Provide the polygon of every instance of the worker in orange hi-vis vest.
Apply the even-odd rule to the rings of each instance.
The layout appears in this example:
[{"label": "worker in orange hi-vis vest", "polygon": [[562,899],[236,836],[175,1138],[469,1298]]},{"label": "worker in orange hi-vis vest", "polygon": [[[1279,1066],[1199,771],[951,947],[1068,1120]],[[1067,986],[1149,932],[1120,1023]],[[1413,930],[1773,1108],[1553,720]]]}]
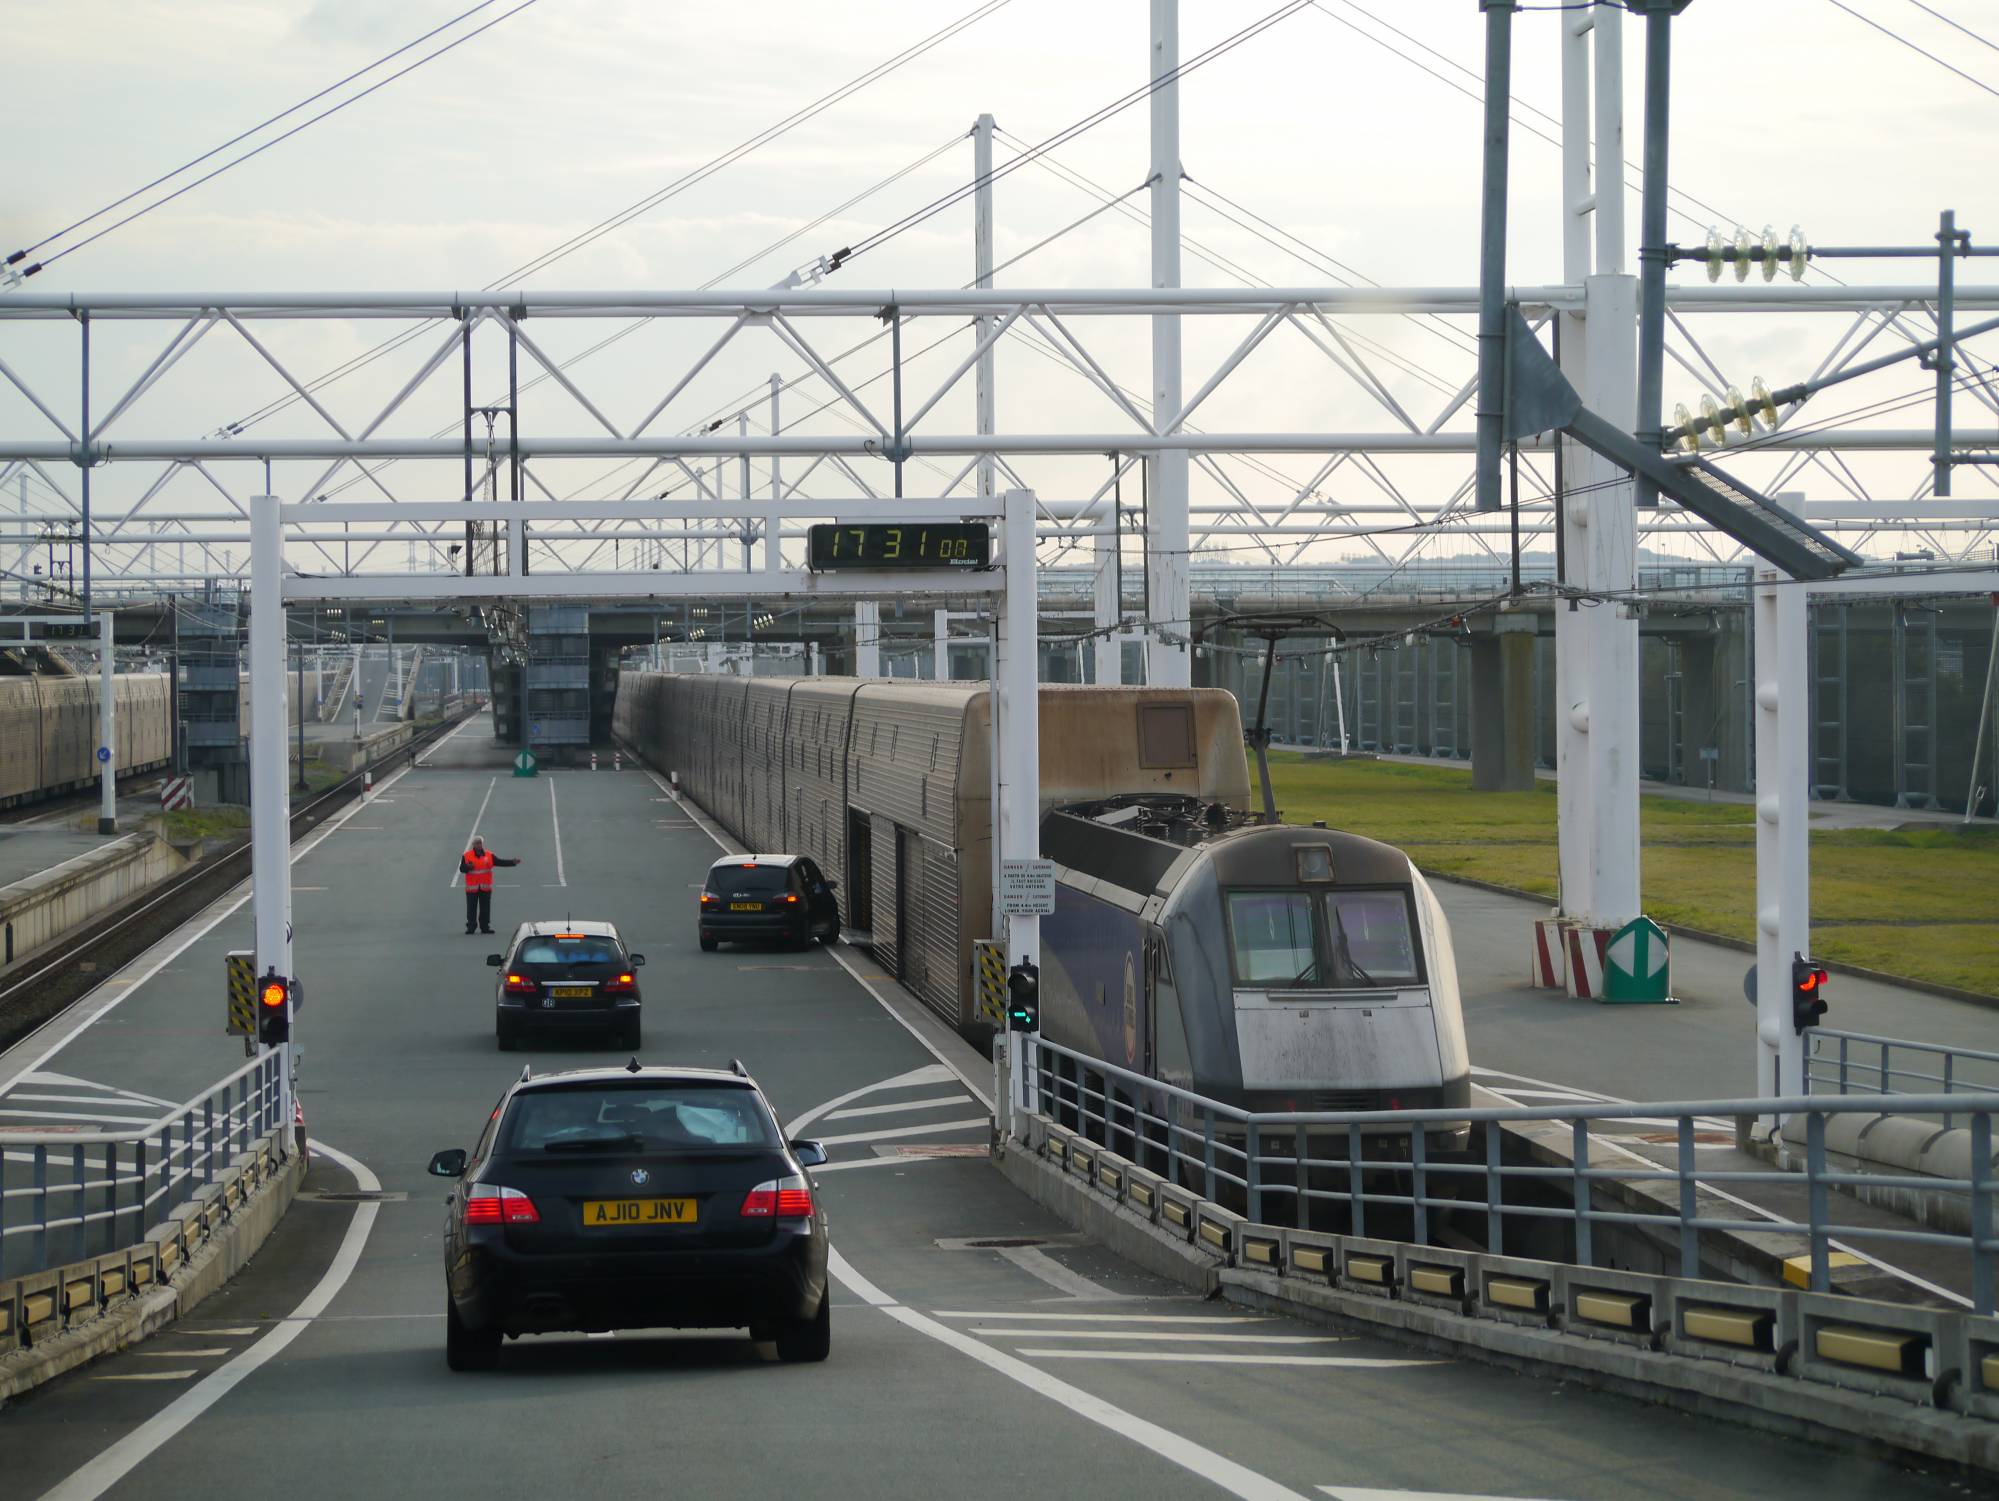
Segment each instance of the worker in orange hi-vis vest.
[{"label": "worker in orange hi-vis vest", "polygon": [[469,849],[463,852],[459,869],[465,880],[466,916],[466,934],[480,932],[491,934],[490,917],[494,867],[517,867],[523,862],[517,858],[501,858],[488,851],[482,836],[474,836]]}]

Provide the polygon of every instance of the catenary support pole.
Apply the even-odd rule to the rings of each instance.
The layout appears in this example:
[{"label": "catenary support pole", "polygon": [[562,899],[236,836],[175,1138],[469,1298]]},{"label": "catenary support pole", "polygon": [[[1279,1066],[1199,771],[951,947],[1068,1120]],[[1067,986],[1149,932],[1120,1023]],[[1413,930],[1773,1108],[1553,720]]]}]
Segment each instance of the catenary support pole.
[{"label": "catenary support pole", "polygon": [[[1146,462],[1151,475],[1146,522],[1146,560],[1150,584],[1146,682],[1157,686],[1184,687],[1191,683],[1191,656],[1186,643],[1191,634],[1189,495],[1190,455],[1180,450],[1157,454]],[[1150,93],[1152,286],[1178,288],[1181,280],[1181,167],[1178,82],[1167,82]],[[1176,312],[1152,316],[1152,418],[1156,433],[1175,420],[1183,405],[1181,316]],[[1174,74],[1179,66],[1178,0],[1152,0],[1149,82]]]},{"label": "catenary support pole", "polygon": [[1501,506],[1500,460],[1503,424],[1502,389],[1505,354],[1505,284],[1510,115],[1511,27],[1516,0],[1479,0],[1485,19],[1485,60],[1478,344],[1478,389],[1476,411],[1475,502],[1478,510],[1497,511]]},{"label": "catenary support pole", "polygon": [[[763,528],[763,567],[766,572],[777,572],[781,567],[781,520],[779,506],[783,498],[780,456],[773,454],[770,458],[770,508],[765,512]],[[780,374],[773,372],[769,377],[769,421],[771,434],[774,438],[781,434],[781,394],[783,382]]]},{"label": "catenary support pole", "polygon": [[950,677],[950,631],[948,610],[940,606],[933,611],[933,678],[939,682],[949,681]]},{"label": "catenary support pole", "polygon": [[1809,712],[1806,589],[1773,570],[1760,568],[1752,593],[1757,887],[1757,991],[1756,1092],[1765,1098],[1804,1094],[1804,1041],[1791,1022],[1790,977],[1793,958],[1809,954]]},{"label": "catenary support pole", "polygon": [[[258,977],[270,972],[294,981],[291,878],[289,860],[289,795],[286,748],[285,619],[283,600],[283,550],[278,498],[266,495],[250,499],[252,536],[249,644],[251,840],[255,962]],[[280,1120],[288,1123],[292,1117],[290,1047],[281,1066]],[[287,998],[288,1020],[293,1002]]]},{"label": "catenary support pole", "polygon": [[[998,845],[1002,862],[1039,858],[1040,805],[1038,693],[1038,583],[1034,546],[1034,497],[1031,491],[1009,489],[1004,498],[1003,544],[1004,588],[1000,602],[998,683]],[[1009,968],[1023,962],[1040,965],[1040,937],[1038,916],[1007,916],[1004,955]],[[1014,1108],[1024,1111],[1035,1109],[1034,1089],[1021,1033],[1007,1033]]]},{"label": "catenary support pole", "polygon": [[[993,286],[994,264],[993,188],[992,184],[994,116],[982,113],[974,124],[975,172],[974,216],[975,246],[975,287],[988,290]],[[994,352],[989,346],[977,361],[975,375],[976,429],[981,436],[996,432],[996,405],[994,383]],[[997,496],[997,461],[992,454],[982,454],[977,461],[978,496],[986,501]],[[988,314],[975,319],[974,337],[982,345],[989,339],[996,320]]]},{"label": "catenary support pole", "polygon": [[100,640],[100,703],[98,747],[100,779],[100,805],[97,827],[100,834],[114,834],[117,830],[116,784],[117,744],[114,617],[112,610],[99,612]]},{"label": "catenary support pole", "polygon": [[[1675,10],[1683,7],[1687,0],[1645,0],[1645,75],[1643,173],[1641,189],[1640,280],[1635,438],[1651,452],[1660,447],[1664,343],[1670,101],[1671,23]],[[1657,487],[1643,476],[1636,477],[1635,502],[1640,507],[1657,507]],[[1621,165],[1616,177],[1621,191]]]},{"label": "catenary support pole", "polygon": [[1999,593],[1991,596],[1994,614],[1986,671],[1971,768],[1967,784],[1966,804],[1963,822],[1968,825],[1973,818],[1981,789],[1978,781],[1987,739],[1987,729],[1991,719],[1995,684],[1999,677]]},{"label": "catenary support pole", "polygon": [[857,600],[854,605],[855,661],[854,675],[863,678],[881,677],[880,635],[880,602],[875,600]]},{"label": "catenary support pole", "polygon": [[1937,321],[1939,345],[1934,358],[1936,381],[1935,416],[1935,444],[1933,456],[1933,494],[1943,498],[1952,494],[1951,431],[1951,403],[1955,366],[1953,338],[1957,236],[1954,211],[1945,209],[1940,216],[1938,270]]}]

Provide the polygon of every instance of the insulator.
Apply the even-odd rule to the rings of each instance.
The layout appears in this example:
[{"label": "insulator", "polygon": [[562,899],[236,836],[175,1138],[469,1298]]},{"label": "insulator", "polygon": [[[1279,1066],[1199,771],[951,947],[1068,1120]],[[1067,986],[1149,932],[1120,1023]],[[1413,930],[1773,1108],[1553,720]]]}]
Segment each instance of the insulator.
[{"label": "insulator", "polygon": [[1707,275],[1710,282],[1717,282],[1721,275],[1723,264],[1723,240],[1718,227],[1710,226],[1706,235],[1705,255]]},{"label": "insulator", "polygon": [[1748,401],[1739,389],[1731,385],[1725,388],[1725,419],[1734,425],[1742,436],[1749,436],[1755,431]]},{"label": "insulator", "polygon": [[1678,445],[1681,450],[1688,453],[1698,452],[1700,447],[1699,429],[1685,404],[1676,404],[1674,411],[1674,425],[1683,431],[1678,441]]},{"label": "insulator", "polygon": [[1801,228],[1794,224],[1790,230],[1788,238],[1790,276],[1795,281],[1802,280],[1810,254],[1806,238]]},{"label": "insulator", "polygon": [[1761,378],[1757,377],[1752,382],[1749,407],[1751,414],[1762,423],[1767,430],[1774,430],[1778,423],[1778,414],[1771,394]]},{"label": "insulator", "polygon": [[1747,229],[1739,226],[1734,237],[1735,265],[1736,280],[1740,283],[1746,282],[1750,269],[1750,258],[1755,242]]},{"label": "insulator", "polygon": [[1767,224],[1763,228],[1761,239],[1761,249],[1763,257],[1761,264],[1763,279],[1766,283],[1773,282],[1778,269],[1778,241],[1773,227]]},{"label": "insulator", "polygon": [[1719,408],[1712,397],[1704,394],[1700,400],[1699,406],[1701,427],[1706,434],[1710,435],[1717,446],[1725,445],[1726,439],[1726,426]]}]

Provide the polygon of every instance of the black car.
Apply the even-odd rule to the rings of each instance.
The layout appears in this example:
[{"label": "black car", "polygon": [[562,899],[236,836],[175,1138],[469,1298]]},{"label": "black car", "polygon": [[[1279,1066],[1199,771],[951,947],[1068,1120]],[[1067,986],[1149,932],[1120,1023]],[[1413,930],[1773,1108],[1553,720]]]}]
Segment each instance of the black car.
[{"label": "black car", "polygon": [[570,1032],[589,1030],[611,1033],[617,1047],[636,1049],[641,1042],[641,997],[635,971],[645,963],[643,955],[629,952],[614,926],[608,922],[567,920],[526,922],[518,927],[505,954],[488,954],[487,964],[497,969],[495,1024],[499,1050],[514,1050],[524,1029]]},{"label": "black car", "polygon": [[839,914],[833,881],[807,856],[783,854],[754,854],[721,858],[710,868],[699,901],[698,939],[702,951],[714,951],[721,941],[780,942],[802,947],[815,940],[832,944],[839,936]]},{"label": "black car", "polygon": [[827,1224],[806,1169],[827,1159],[819,1142],[786,1140],[765,1097],[745,1071],[640,1066],[635,1059],[626,1067],[523,1076],[502,1096],[474,1150],[439,1151],[429,1164],[431,1174],[463,1180],[448,1200],[444,1250],[447,1290],[446,1360],[454,1371],[492,1368],[505,1338],[528,1333],[652,1328],[747,1328],[753,1340],[773,1341],[784,1361],[823,1361],[831,1348]]}]

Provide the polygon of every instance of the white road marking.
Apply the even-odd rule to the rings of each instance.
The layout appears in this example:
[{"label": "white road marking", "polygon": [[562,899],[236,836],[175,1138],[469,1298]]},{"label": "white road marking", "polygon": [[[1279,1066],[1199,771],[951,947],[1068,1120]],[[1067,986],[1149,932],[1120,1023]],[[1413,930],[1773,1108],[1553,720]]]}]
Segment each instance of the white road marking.
[{"label": "white road marking", "polygon": [[[988,1091],[962,1070],[909,1022],[900,1012],[835,946],[826,951],[879,1005],[976,1098],[990,1110],[995,1108]],[[658,787],[687,812],[690,819],[725,853],[744,853],[740,848],[732,849],[730,841],[726,839],[700,815],[694,812],[692,801],[683,801],[648,767],[646,774]]]},{"label": "white road marking", "polygon": [[95,1105],[133,1105],[147,1102],[134,1098],[118,1096],[62,1095],[21,1092],[8,1094],[0,1103],[0,1108],[14,1101]]},{"label": "white road marking", "polygon": [[231,1346],[197,1348],[183,1347],[173,1349],[151,1350],[138,1350],[129,1352],[137,1358],[150,1359],[176,1359],[210,1357],[232,1354]]},{"label": "white road marking", "polygon": [[1017,1352],[1022,1356],[1035,1358],[1183,1364],[1278,1366],[1306,1366],[1360,1369],[1392,1369],[1440,1365],[1446,1362],[1436,1360],[1297,1355],[1267,1355],[1109,1350],[1090,1350],[1023,1348]]},{"label": "white road marking", "polygon": [[135,1115],[100,1111],[88,1113],[12,1109],[7,1106],[4,1100],[0,1100],[0,1117],[81,1122],[104,1121],[128,1124],[149,1124],[158,1119],[158,1115]]},{"label": "white road marking", "polygon": [[[469,848],[472,838],[478,834],[480,824],[497,784],[497,776],[489,779],[489,785],[473,821],[472,827],[468,834],[465,847]],[[456,889],[462,873],[455,866],[447,889]],[[384,783],[384,791],[388,784]]]},{"label": "white road marking", "polygon": [[946,1072],[938,1065],[926,1065],[910,1072],[849,1091],[812,1109],[794,1120],[787,1129],[787,1135],[794,1138],[803,1136],[810,1126],[836,1108],[880,1090],[941,1082],[939,1075]]},{"label": "white road marking", "polygon": [[[239,894],[215,916],[199,926],[160,959],[90,1013],[0,1087],[0,1093],[33,1074],[92,1025],[127,1000],[144,985],[249,901],[253,887],[246,879]],[[289,864],[296,865],[365,805],[357,798],[350,809],[331,820],[313,839],[292,853]],[[384,790],[409,772],[407,766],[392,774],[382,785]],[[67,1018],[67,1011],[44,1025],[44,1030]],[[72,1010],[90,1004],[88,996]]]},{"label": "white road marking", "polygon": [[551,815],[554,837],[556,861],[557,885],[563,887],[567,885],[564,867],[555,781],[551,778],[547,784],[550,795]]},{"label": "white road marking", "polygon": [[867,1168],[890,1167],[905,1167],[915,1162],[965,1160],[942,1157],[911,1157],[889,1156],[885,1157],[871,1157],[820,1165],[809,1170],[814,1176],[825,1173]]},{"label": "white road marking", "polygon": [[1269,1345],[1320,1345],[1350,1342],[1350,1336],[1308,1336],[1258,1333],[1188,1332],[1149,1330],[1015,1328],[985,1328],[975,1332],[986,1338],[1094,1339],[1155,1342],[1234,1343]]},{"label": "white road marking", "polygon": [[1340,1485],[1322,1485],[1317,1488],[1335,1501],[1515,1501],[1515,1498],[1468,1494],[1386,1489]]},{"label": "white road marking", "polygon": [[425,758],[442,748],[482,716],[477,713],[466,717],[461,723],[431,747],[423,753],[423,757],[413,758],[413,766],[427,768],[429,764]]},{"label": "white road marking", "polygon": [[98,1381],[177,1381],[189,1379],[199,1374],[194,1367],[176,1370],[158,1370],[124,1373],[99,1374],[91,1378]]},{"label": "white road marking", "polygon": [[986,1345],[967,1334],[900,1305],[851,1266],[837,1249],[829,1249],[829,1271],[847,1290],[895,1321],[960,1353],[1003,1376],[1246,1501],[1302,1501],[1301,1494],[1233,1460],[1106,1401],[1015,1356]]},{"label": "white road marking", "polygon": [[[328,1270],[290,1316],[156,1414],[45,1493],[42,1501],[94,1501],[207,1411],[250,1375],[286,1348],[335,1297],[355,1270],[379,1209],[377,1202],[365,1201],[356,1206],[354,1216]],[[382,1186],[374,1173],[357,1160],[314,1139],[309,1145],[349,1171],[362,1192],[378,1192]],[[167,1379],[169,1373],[151,1373],[151,1379]]]},{"label": "white road marking", "polygon": [[1264,1316],[1238,1316],[1162,1315],[1115,1313],[989,1311],[934,1311],[934,1317],[948,1319],[1069,1322],[1112,1323],[1168,1323],[1201,1326],[1253,1324],[1269,1322]]},{"label": "white road marking", "polygon": [[973,1129],[985,1130],[990,1128],[989,1117],[971,1118],[891,1129],[865,1131],[819,1138],[824,1145],[830,1146],[902,1138],[912,1136]]},{"label": "white road marking", "polygon": [[1037,1247],[1006,1246],[994,1248],[1004,1260],[1068,1297],[1091,1301],[1123,1301],[1125,1296],[1107,1289],[1065,1266]]},{"label": "white road marking", "polygon": [[178,1330],[168,1331],[186,1337],[241,1337],[253,1335],[261,1332],[261,1325]]},{"label": "white road marking", "polygon": [[825,1119],[838,1120],[896,1113],[906,1111],[940,1108],[947,1106],[970,1103],[970,1097],[963,1093],[892,1104],[849,1108],[831,1112]]}]

